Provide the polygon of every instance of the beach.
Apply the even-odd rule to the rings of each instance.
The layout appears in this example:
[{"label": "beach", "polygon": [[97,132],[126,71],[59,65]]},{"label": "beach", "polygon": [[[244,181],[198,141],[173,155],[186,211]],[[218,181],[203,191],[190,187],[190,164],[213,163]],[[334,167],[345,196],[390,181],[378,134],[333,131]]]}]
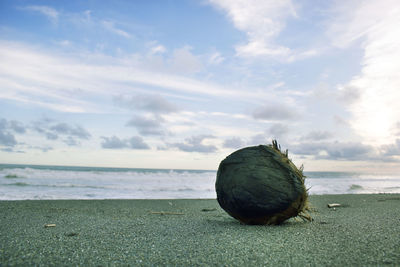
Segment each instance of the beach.
[{"label": "beach", "polygon": [[[96,266],[130,265],[135,266],[326,266],[400,266],[400,194],[349,194],[347,195],[311,195],[310,201],[315,210],[312,214],[314,221],[310,223],[292,219],[279,226],[255,226],[243,225],[232,218],[221,209],[215,199],[118,200],[40,200],[0,201],[0,266],[58,265],[63,266],[79,265]],[[326,207],[331,203],[340,203],[342,207],[330,208]]]}]

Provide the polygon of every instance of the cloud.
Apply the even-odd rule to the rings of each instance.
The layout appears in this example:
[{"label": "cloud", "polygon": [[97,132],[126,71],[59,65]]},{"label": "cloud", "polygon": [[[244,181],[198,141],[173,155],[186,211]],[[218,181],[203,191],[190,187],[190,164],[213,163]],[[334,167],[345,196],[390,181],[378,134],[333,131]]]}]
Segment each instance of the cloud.
[{"label": "cloud", "polygon": [[144,141],[142,137],[138,136],[134,136],[129,139],[129,142],[130,148],[135,149],[150,149],[149,145],[147,145]]},{"label": "cloud", "polygon": [[214,52],[216,53],[211,54],[208,60],[209,64],[213,65],[217,65],[223,62],[226,59],[218,52]]},{"label": "cloud", "polygon": [[16,133],[22,134],[26,132],[26,128],[22,123],[15,120],[7,120],[3,118],[1,119],[0,120],[0,130],[2,129],[6,130],[13,131]]},{"label": "cloud", "polygon": [[159,95],[149,95],[139,94],[132,97],[129,97],[121,95],[114,98],[114,102],[119,106],[121,106],[138,111],[143,111],[147,113],[146,115],[135,115],[132,119],[127,122],[126,126],[135,127],[141,135],[165,135],[166,131],[164,130],[164,126],[165,120],[162,115],[178,112],[178,108],[164,98]]},{"label": "cloud", "polygon": [[362,91],[361,88],[349,85],[345,85],[347,86],[338,86],[337,90],[337,94],[336,96],[339,102],[343,103],[347,105],[350,105],[354,103],[360,99]]},{"label": "cloud", "polygon": [[81,126],[77,125],[73,125],[63,122],[58,122],[52,119],[47,118],[43,118],[32,123],[31,129],[37,132],[42,135],[48,140],[54,141],[59,139],[69,146],[77,146],[81,145],[80,140],[88,140],[91,138],[91,134],[85,129]]},{"label": "cloud", "polygon": [[13,120],[9,121],[9,128],[11,129],[17,133],[18,133],[22,134],[26,132],[26,127],[21,123],[17,121]]},{"label": "cloud", "polygon": [[258,145],[263,144],[261,145],[269,144],[271,142],[271,138],[266,134],[257,134],[253,136],[252,136],[247,144],[251,146]]},{"label": "cloud", "polygon": [[59,41],[55,41],[54,43],[62,47],[68,47],[72,45],[72,42],[68,40],[63,40]]},{"label": "cloud", "polygon": [[253,118],[263,120],[288,120],[296,118],[297,116],[293,109],[288,106],[284,105],[283,105],[272,104],[268,105],[256,108],[253,113]]},{"label": "cloud", "polygon": [[[4,119],[0,119],[0,146],[6,146],[6,148],[1,150],[6,152],[25,153],[25,151],[15,150],[16,146],[31,149],[36,149],[45,152],[54,149],[47,145],[39,146],[41,145],[34,145],[36,146],[29,145],[24,142],[17,142],[14,133],[27,136],[28,134],[29,136],[31,129],[45,136],[49,140],[54,140],[58,139],[58,135],[48,130],[49,126],[48,123],[54,123],[54,121],[46,118],[36,122],[31,126],[27,126],[20,122],[15,120],[8,120]],[[64,136],[65,138],[63,142],[71,146],[75,146],[81,144],[76,140],[71,136]]]},{"label": "cloud", "polygon": [[159,44],[156,42],[151,42],[151,47],[150,52],[152,55],[159,54],[164,54],[167,50],[163,45]]},{"label": "cloud", "polygon": [[300,138],[301,140],[306,141],[319,141],[329,139],[333,137],[333,135],[331,132],[325,131],[311,131],[306,135]]},{"label": "cloud", "polygon": [[15,137],[13,133],[15,133],[22,134],[26,132],[26,130],[25,126],[21,123],[17,121],[13,120],[7,120],[1,117],[0,122],[0,145],[6,146],[8,147],[12,147],[16,146],[18,142],[17,142]]},{"label": "cloud", "polygon": [[101,22],[101,23],[105,29],[109,31],[125,38],[130,38],[133,36],[127,32],[123,30],[116,27],[114,22],[106,20],[105,20]]},{"label": "cloud", "polygon": [[316,159],[335,160],[378,162],[396,162],[400,161],[400,139],[397,139],[394,143],[378,146],[369,145],[358,142],[344,142],[334,141],[330,142],[326,141],[314,141],[310,140],[306,142],[295,144],[291,146],[292,152],[297,155],[310,156]]},{"label": "cloud", "polygon": [[149,117],[139,116],[134,116],[131,120],[127,122],[127,126],[135,127],[141,135],[165,135],[165,132],[163,128],[162,124],[165,120],[160,116],[153,116]]},{"label": "cloud", "polygon": [[273,139],[277,139],[282,140],[285,135],[289,132],[289,128],[287,125],[280,123],[275,123],[269,128],[269,132],[272,138]]},{"label": "cloud", "polygon": [[400,121],[398,121],[394,126],[392,130],[394,133],[394,134],[396,137],[400,137]]},{"label": "cloud", "polygon": [[53,147],[49,146],[29,146],[30,150],[31,149],[41,150],[43,152],[47,152],[54,149]]},{"label": "cloud", "polygon": [[102,148],[111,149],[120,149],[125,148],[127,147],[127,143],[126,140],[122,140],[119,138],[115,136],[111,136],[113,137],[102,137],[103,141],[104,140],[101,144]]},{"label": "cloud", "polygon": [[12,148],[8,147],[4,148],[0,148],[0,151],[9,152],[9,153],[14,152],[15,152]]},{"label": "cloud", "polygon": [[233,137],[224,141],[223,146],[225,148],[230,148],[237,149],[241,147],[244,147],[246,143],[239,137]]},{"label": "cloud", "polygon": [[80,142],[76,140],[76,139],[71,136],[67,136],[67,138],[62,141],[69,146],[79,146],[80,144]]},{"label": "cloud", "polygon": [[168,147],[172,147],[177,148],[182,151],[189,152],[211,153],[212,153],[218,150],[216,146],[212,145],[207,145],[202,142],[206,139],[214,138],[214,136],[210,135],[196,135],[198,136],[193,136],[189,138],[185,139],[185,142],[178,143],[168,144]]},{"label": "cloud", "polygon": [[11,147],[14,147],[17,143],[16,139],[15,139],[14,135],[1,129],[0,130],[0,145]]},{"label": "cloud", "polygon": [[333,8],[329,17],[333,18],[328,25],[328,33],[336,46],[343,48],[348,47],[356,41],[366,37],[369,38],[374,31],[380,31],[382,26],[390,26],[395,27],[395,25],[387,25],[388,21],[396,22],[396,17],[399,11],[397,10],[399,3],[395,0],[378,1],[370,0],[365,0],[361,1],[346,1],[338,2]]},{"label": "cloud", "polygon": [[[368,1],[345,1],[338,5],[334,18],[331,22],[330,33],[337,46],[341,48],[347,48],[353,45],[361,45],[363,56],[360,73],[352,78],[350,82],[344,85],[345,96],[350,96],[348,110],[351,114],[349,123],[358,135],[362,138],[363,142],[373,144],[377,146],[394,143],[396,139],[395,126],[400,116],[400,110],[398,106],[400,99],[400,76],[398,75],[400,67],[400,3],[394,0],[382,1],[366,0]],[[344,90],[339,85],[338,90]]]},{"label": "cloud", "polygon": [[164,93],[172,91],[180,95],[184,94],[189,97],[192,93],[196,99],[203,96],[214,96],[232,99],[246,99],[251,100],[255,97],[259,98],[265,95],[261,92],[254,92],[250,90],[241,90],[195,79],[186,77],[157,69],[144,67],[146,60],[141,58],[123,56],[119,58],[96,54],[85,53],[65,56],[52,53],[47,50],[34,49],[28,46],[13,42],[0,41],[0,56],[2,60],[0,67],[0,88],[1,86],[0,98],[16,101],[28,105],[33,105],[62,112],[85,113],[103,113],[112,112],[110,107],[99,104],[99,100],[109,98],[111,94],[122,95],[129,95],[133,92],[148,91]]},{"label": "cloud", "polygon": [[47,139],[50,140],[56,140],[58,139],[58,135],[54,133],[50,132],[46,132],[48,133],[45,133]]},{"label": "cloud", "polygon": [[335,123],[336,124],[340,126],[349,127],[350,125],[349,126],[349,121],[338,115],[334,115],[333,119]]},{"label": "cloud", "polygon": [[351,161],[360,160],[375,160],[377,156],[376,152],[372,146],[367,145],[357,142],[340,142],[336,141],[334,142],[306,142],[291,146],[292,152],[298,155],[309,155],[313,156],[317,159],[342,160],[347,160]]},{"label": "cloud", "polygon": [[113,137],[102,137],[103,141],[101,144],[102,148],[111,149],[123,149],[127,148],[136,149],[150,149],[150,148],[144,141],[140,136],[134,136],[129,139],[120,139],[120,138],[116,136],[111,136]]},{"label": "cloud", "polygon": [[50,131],[53,131],[53,133],[73,136],[78,138],[81,139],[89,139],[91,136],[89,132],[80,126],[78,125],[72,126],[66,123],[57,123],[49,128]]},{"label": "cloud", "polygon": [[[400,156],[400,144],[400,139],[396,139],[396,142],[393,144],[387,145],[383,145],[382,147],[383,155],[387,157],[391,157],[396,156]],[[400,159],[400,157],[399,157],[399,161]]]},{"label": "cloud", "polygon": [[4,129],[8,128],[8,123],[6,119],[2,118],[1,120],[0,118],[0,129]]},{"label": "cloud", "polygon": [[200,71],[204,68],[199,58],[191,53],[192,48],[187,46],[182,48],[174,50],[171,58],[169,61],[169,63],[173,71],[179,73],[195,73]]},{"label": "cloud", "polygon": [[225,141],[223,146],[227,148],[237,148],[246,146],[253,146],[270,144],[273,139],[277,139],[280,142],[285,139],[286,136],[289,132],[289,128],[287,125],[280,123],[274,123],[263,133],[259,133],[251,136],[247,138],[234,137]]},{"label": "cloud", "polygon": [[136,109],[152,113],[159,114],[164,114],[173,113],[178,111],[178,109],[175,105],[168,101],[163,97],[159,95],[151,95],[137,94],[137,95],[130,97],[122,95],[115,97],[114,96],[114,100],[117,105],[126,107],[132,109]]},{"label": "cloud", "polygon": [[59,12],[55,9],[51,7],[47,6],[39,5],[31,5],[29,6],[24,7],[21,9],[37,12],[41,14],[46,16],[48,18],[54,23],[57,22],[59,16]]},{"label": "cloud", "polygon": [[209,0],[211,4],[225,11],[237,29],[246,33],[248,40],[247,44],[237,46],[236,51],[239,56],[251,57],[268,56],[281,56],[286,57],[290,55],[291,51],[289,48],[275,44],[274,39],[284,28],[286,19],[290,17],[296,17],[296,12],[291,1],[287,0],[280,1],[268,0]]}]

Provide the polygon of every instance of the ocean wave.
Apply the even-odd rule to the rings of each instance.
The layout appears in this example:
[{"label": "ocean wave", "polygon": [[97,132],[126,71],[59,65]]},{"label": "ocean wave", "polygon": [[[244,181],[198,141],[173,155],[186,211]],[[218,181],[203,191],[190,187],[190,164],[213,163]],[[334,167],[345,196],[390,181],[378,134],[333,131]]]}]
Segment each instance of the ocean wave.
[{"label": "ocean wave", "polygon": [[142,169],[134,170],[130,169],[122,171],[115,171],[115,167],[110,169],[102,171],[95,169],[91,171],[87,170],[82,170],[73,168],[72,170],[61,170],[25,167],[27,168],[20,168],[8,169],[7,172],[0,172],[0,177],[2,176],[10,179],[14,178],[18,178],[58,180],[68,180],[75,179],[104,183],[117,180],[129,183],[132,181],[144,182],[151,180],[159,179],[160,181],[167,180],[195,180],[212,177],[215,178],[216,171],[204,171],[170,170],[158,170]]},{"label": "ocean wave", "polygon": [[85,185],[75,184],[60,184],[56,185],[40,184],[34,184],[23,182],[15,182],[17,183],[1,184],[4,186],[21,186],[28,187],[26,186],[35,187],[39,187],[58,188],[82,188],[101,189],[108,189],[108,187],[104,186]]},{"label": "ocean wave", "polygon": [[10,179],[19,178],[23,178],[18,176],[19,175],[13,174],[8,174],[3,177],[5,178]]},{"label": "ocean wave", "polygon": [[2,176],[7,179],[22,179],[26,178],[25,176],[12,173],[8,173],[10,174],[6,174],[5,176]]},{"label": "ocean wave", "polygon": [[358,190],[362,190],[364,188],[360,185],[356,184],[352,184],[351,186],[350,184],[349,190],[352,191]]},{"label": "ocean wave", "polygon": [[7,184],[5,185],[10,186],[21,186],[25,187],[26,186],[30,186],[30,184],[22,182],[15,182],[17,183]]},{"label": "ocean wave", "polygon": [[400,186],[394,186],[390,187],[385,187],[385,189],[393,190],[400,189]]},{"label": "ocean wave", "polygon": [[[126,199],[155,199],[188,198],[216,198],[215,187],[216,171],[191,170],[129,169],[107,168],[73,167],[31,166],[23,166],[7,165],[7,168],[0,164],[3,168],[0,172],[0,199],[4,200],[31,199],[113,199],[117,198]],[[307,173],[306,186],[311,194],[347,194],[370,193],[400,193],[400,176],[367,175],[358,173],[313,172]]]}]

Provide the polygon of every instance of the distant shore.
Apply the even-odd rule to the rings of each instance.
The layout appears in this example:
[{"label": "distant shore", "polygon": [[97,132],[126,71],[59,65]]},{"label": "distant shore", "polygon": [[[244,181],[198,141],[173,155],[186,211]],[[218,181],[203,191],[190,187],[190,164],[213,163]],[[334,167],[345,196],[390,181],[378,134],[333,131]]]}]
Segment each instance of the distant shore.
[{"label": "distant shore", "polygon": [[[134,265],[225,266],[362,266],[400,265],[400,194],[372,194],[368,195],[314,195],[310,197],[311,204],[316,210],[312,215],[315,221],[308,223],[292,219],[279,226],[252,226],[242,225],[224,212],[218,205],[217,200],[189,200],[185,199],[165,200],[54,200],[0,201],[0,266],[14,265],[79,265],[96,266],[119,265]],[[330,208],[326,207],[331,203],[339,203],[342,207]]]}]

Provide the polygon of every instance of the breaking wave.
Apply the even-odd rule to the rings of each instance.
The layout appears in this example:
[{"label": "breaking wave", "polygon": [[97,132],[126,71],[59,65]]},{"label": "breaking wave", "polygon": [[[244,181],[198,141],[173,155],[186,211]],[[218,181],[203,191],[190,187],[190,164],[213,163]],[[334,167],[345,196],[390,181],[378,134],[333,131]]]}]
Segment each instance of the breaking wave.
[{"label": "breaking wave", "polygon": [[[171,170],[149,169],[132,169],[77,167],[53,166],[11,165],[2,164],[0,168],[0,200],[39,199],[148,199],[199,198],[216,198],[215,187],[216,171],[198,170]],[[339,194],[380,193],[400,193],[400,176],[387,176],[355,173],[333,172],[306,172],[306,186],[311,194]]]}]

